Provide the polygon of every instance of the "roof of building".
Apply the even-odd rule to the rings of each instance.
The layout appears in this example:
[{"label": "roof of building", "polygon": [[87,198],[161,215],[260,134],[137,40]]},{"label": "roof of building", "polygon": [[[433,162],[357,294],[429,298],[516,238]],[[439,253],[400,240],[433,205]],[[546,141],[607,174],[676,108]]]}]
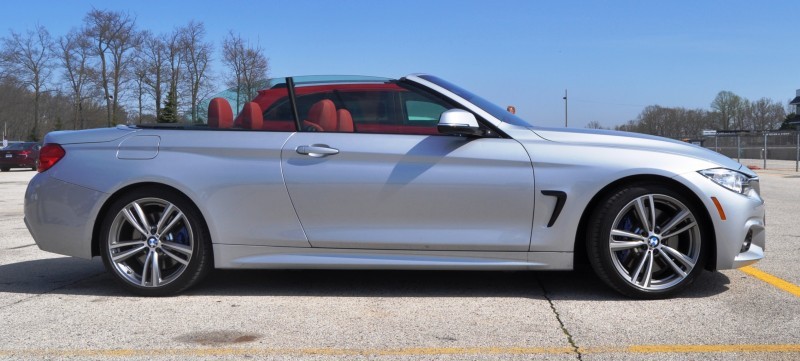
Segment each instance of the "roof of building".
[{"label": "roof of building", "polygon": [[789,104],[793,105],[797,105],[800,104],[800,96],[798,96],[794,98]]}]

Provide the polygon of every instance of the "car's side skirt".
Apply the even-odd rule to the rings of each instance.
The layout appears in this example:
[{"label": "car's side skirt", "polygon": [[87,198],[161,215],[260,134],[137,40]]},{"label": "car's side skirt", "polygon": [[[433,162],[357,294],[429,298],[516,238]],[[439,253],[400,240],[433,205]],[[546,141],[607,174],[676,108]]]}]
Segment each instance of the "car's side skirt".
[{"label": "car's side skirt", "polygon": [[213,244],[215,267],[221,269],[399,269],[420,270],[427,269],[450,270],[571,270],[573,266],[573,252],[493,252],[382,250],[279,247]]}]

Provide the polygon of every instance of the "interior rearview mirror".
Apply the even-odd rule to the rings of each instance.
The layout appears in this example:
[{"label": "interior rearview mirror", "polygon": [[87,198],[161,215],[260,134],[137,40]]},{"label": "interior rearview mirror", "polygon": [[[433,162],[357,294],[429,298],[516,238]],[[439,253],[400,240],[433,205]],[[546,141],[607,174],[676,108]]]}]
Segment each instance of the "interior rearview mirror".
[{"label": "interior rearview mirror", "polygon": [[438,125],[438,129],[439,133],[472,136],[484,136],[484,131],[479,126],[478,122],[473,113],[460,109],[451,109],[441,113]]}]

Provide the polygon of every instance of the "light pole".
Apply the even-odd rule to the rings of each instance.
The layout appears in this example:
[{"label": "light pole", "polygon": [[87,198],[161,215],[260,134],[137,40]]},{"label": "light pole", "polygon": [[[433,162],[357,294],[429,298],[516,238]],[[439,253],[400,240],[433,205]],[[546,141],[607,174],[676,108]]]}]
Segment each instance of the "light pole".
[{"label": "light pole", "polygon": [[563,99],[565,102],[565,128],[568,127],[568,102],[567,89],[565,89],[565,94],[563,98]]}]

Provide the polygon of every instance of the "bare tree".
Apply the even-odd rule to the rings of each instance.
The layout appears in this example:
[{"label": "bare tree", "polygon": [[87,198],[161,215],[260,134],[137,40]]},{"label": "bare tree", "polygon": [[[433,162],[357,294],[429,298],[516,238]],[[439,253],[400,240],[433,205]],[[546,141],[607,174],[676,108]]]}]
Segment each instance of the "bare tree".
[{"label": "bare tree", "polygon": [[268,84],[268,77],[269,66],[268,59],[263,54],[263,50],[259,47],[249,47],[245,49],[243,61],[243,82],[246,99],[251,101],[257,94],[258,90],[265,88]]},{"label": "bare tree", "polygon": [[724,130],[728,130],[731,125],[735,127],[739,124],[735,124],[742,119],[741,115],[744,110],[744,105],[741,97],[729,91],[720,91],[712,102],[710,107],[717,112],[720,121],[719,124]]},{"label": "bare tree", "polygon": [[[165,37],[164,41],[166,53],[166,60],[168,68],[168,81],[167,96],[163,104],[163,108],[159,110],[159,115],[156,119],[160,122],[172,122],[176,121],[178,104],[178,97],[179,83],[182,79],[181,72],[183,68],[184,58],[184,53],[181,47],[181,31],[178,27],[172,33]],[[165,117],[164,113],[168,113],[168,116]]]},{"label": "bare tree", "polygon": [[168,51],[166,43],[166,36],[162,36],[158,37],[147,31],[142,34],[142,46],[141,59],[143,60],[147,76],[144,79],[146,90],[151,96],[155,102],[155,116],[158,120],[160,116],[165,84],[167,80],[169,69],[167,60],[168,56]]},{"label": "bare tree", "polygon": [[653,105],[644,108],[637,118],[613,129],[663,136],[673,138],[689,138],[698,136],[703,129],[713,128],[715,123],[714,117],[719,115],[714,113],[710,113],[702,109],[670,108]]},{"label": "bare tree", "polygon": [[39,123],[40,101],[45,85],[53,70],[53,42],[48,31],[42,25],[37,25],[34,31],[28,31],[24,34],[11,31],[9,37],[2,40],[2,50],[0,56],[4,64],[4,70],[12,74],[33,91],[34,115],[33,124],[28,139],[39,140]]},{"label": "bare tree", "polygon": [[73,30],[59,39],[57,50],[59,59],[63,69],[63,78],[67,82],[71,92],[74,116],[72,122],[72,129],[84,129],[83,107],[83,103],[87,96],[87,84],[89,81],[90,71],[88,62],[91,52],[91,45],[84,32]]},{"label": "bare tree", "polygon": [[244,56],[244,43],[240,35],[234,35],[233,31],[229,31],[229,34],[227,38],[223,40],[223,64],[229,68],[232,77],[226,82],[227,86],[235,89],[236,93],[236,109],[240,109],[242,89],[242,77],[243,69],[242,60]]},{"label": "bare tree", "polygon": [[701,109],[691,109],[679,108],[679,113],[678,118],[680,122],[682,137],[696,137],[700,135],[704,129],[713,129],[715,124],[712,115],[708,111]]},{"label": "bare tree", "polygon": [[638,126],[638,132],[662,136],[667,136],[665,130],[669,109],[658,105],[652,105],[644,108],[637,118]]},{"label": "bare tree", "polygon": [[762,98],[758,100],[750,103],[749,110],[748,112],[753,129],[762,131],[767,130],[777,129],[786,116],[785,110],[783,106],[780,102],[776,102],[768,98]]},{"label": "bare tree", "polygon": [[[125,119],[122,117],[118,117],[117,113],[119,110],[121,94],[126,89],[125,84],[129,79],[135,79],[136,75],[132,73],[135,60],[135,54],[140,45],[141,39],[140,33],[134,29],[135,19],[130,19],[130,23],[111,40],[109,48],[113,67],[112,77],[113,91],[113,103],[112,122],[116,123],[120,119]],[[142,82],[140,77],[140,89]]]},{"label": "bare tree", "polygon": [[189,24],[181,29],[181,47],[184,52],[185,64],[190,95],[190,103],[191,121],[194,123],[198,121],[198,104],[201,99],[201,92],[204,87],[208,87],[210,79],[207,71],[211,58],[211,52],[214,50],[212,44],[204,41],[205,33],[204,23],[191,21]]},{"label": "bare tree", "polygon": [[590,121],[585,127],[585,128],[592,129],[604,129],[600,123],[599,121],[593,120],[595,121]]},{"label": "bare tree", "polygon": [[98,73],[100,85],[103,90],[107,108],[107,126],[111,126],[112,122],[116,122],[117,111],[119,104],[119,98],[124,78],[132,57],[130,53],[137,43],[138,39],[135,29],[135,20],[125,13],[92,9],[84,19],[87,34],[93,42],[94,55],[98,57],[99,67]]},{"label": "bare tree", "polygon": [[228,37],[223,42],[223,51],[224,55],[223,62],[231,71],[231,76],[227,83],[228,86],[235,88],[237,93],[236,102],[237,109],[241,108],[242,98],[249,100],[255,97],[259,89],[263,89],[267,83],[267,76],[269,69],[268,60],[263,53],[263,49],[257,46],[253,47],[246,45],[240,35],[235,35],[231,30]]},{"label": "bare tree", "polygon": [[737,130],[752,130],[763,131],[779,128],[787,117],[784,105],[769,98],[762,98],[756,101],[752,101],[738,96],[732,93],[723,91],[718,94],[711,107],[716,111],[708,111],[701,109],[667,108],[656,105],[645,107],[636,119],[615,127],[615,129],[657,135],[674,138],[696,137],[705,129],[711,129],[725,124],[725,118],[730,126]]},{"label": "bare tree", "polygon": [[752,125],[749,121],[751,117],[750,115],[751,103],[748,99],[740,97],[740,101],[734,109],[733,116],[734,128],[740,130],[752,129]]},{"label": "bare tree", "polygon": [[30,126],[29,122],[31,111],[31,99],[29,87],[25,85],[14,77],[13,73],[5,73],[5,75],[0,81],[0,98],[0,117],[3,121],[1,126],[3,127],[5,139],[23,139],[30,135]]},{"label": "bare tree", "polygon": [[146,88],[148,73],[148,65],[145,59],[141,57],[136,57],[133,62],[132,67],[132,79],[135,85],[135,95],[137,102],[137,107],[138,111],[136,120],[137,124],[142,124],[144,97],[148,94]]}]

